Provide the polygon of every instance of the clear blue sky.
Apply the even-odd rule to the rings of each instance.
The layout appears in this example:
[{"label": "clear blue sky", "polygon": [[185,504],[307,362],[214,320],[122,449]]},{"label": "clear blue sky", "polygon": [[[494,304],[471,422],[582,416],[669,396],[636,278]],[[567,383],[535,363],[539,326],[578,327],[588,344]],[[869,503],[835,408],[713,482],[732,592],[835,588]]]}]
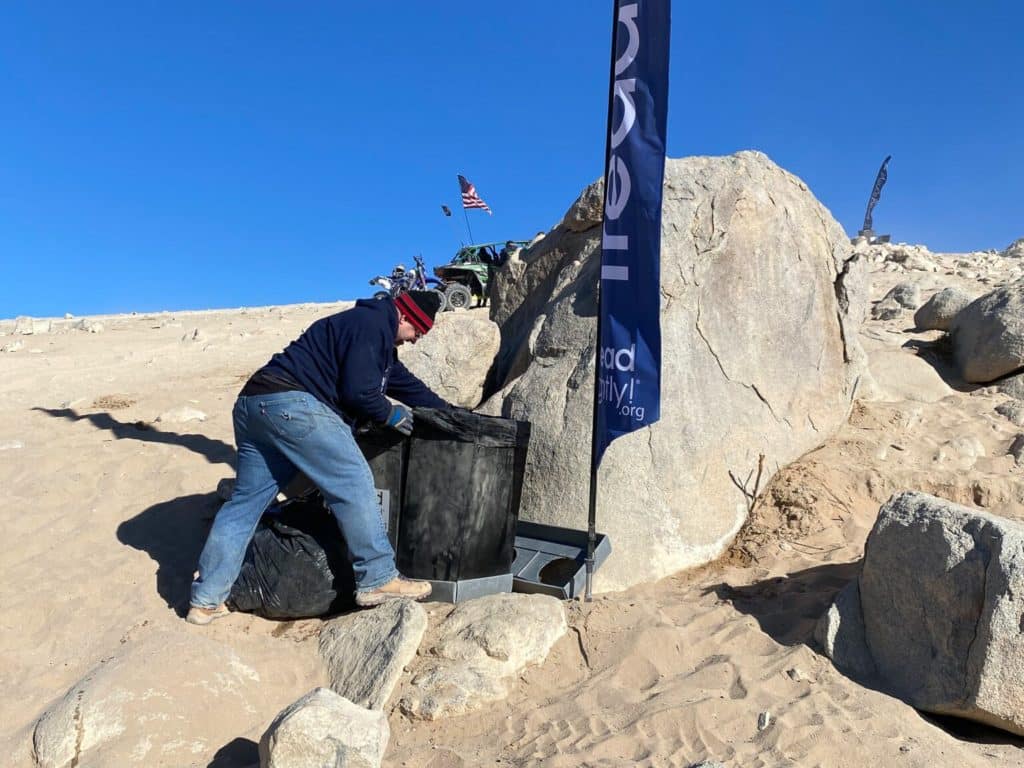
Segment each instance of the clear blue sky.
[{"label": "clear blue sky", "polygon": [[[611,3],[586,0],[328,2],[102,0],[90,3],[33,0],[0,7],[0,317],[246,306],[354,298],[368,293],[368,278],[422,252],[431,267],[446,260],[466,237],[455,174],[468,175],[495,213],[469,212],[476,241],[528,237],[555,224],[583,187],[602,173]],[[1002,249],[1024,232],[1024,101],[1022,97],[1024,6],[1016,2],[890,0],[687,3],[676,0],[673,11],[668,150],[671,157],[759,149],[805,180],[851,235],[857,231],[878,163],[891,152],[889,180],[875,214],[875,230],[940,250]],[[456,212],[450,221],[439,213],[443,202]]]}]

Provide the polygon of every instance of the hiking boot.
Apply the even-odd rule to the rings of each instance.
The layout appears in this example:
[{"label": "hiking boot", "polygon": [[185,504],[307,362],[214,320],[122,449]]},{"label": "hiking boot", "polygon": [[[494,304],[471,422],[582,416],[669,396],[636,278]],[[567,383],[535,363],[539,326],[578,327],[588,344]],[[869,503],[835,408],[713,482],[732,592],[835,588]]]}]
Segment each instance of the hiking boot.
[{"label": "hiking boot", "polygon": [[190,606],[186,619],[186,622],[197,625],[206,625],[217,619],[228,615],[230,612],[226,605],[223,603],[214,608],[208,608],[197,606]]},{"label": "hiking boot", "polygon": [[422,601],[431,595],[432,588],[429,582],[410,579],[400,575],[391,581],[367,592],[360,592],[356,594],[355,601],[359,607],[372,607],[377,606],[389,600],[400,599],[410,599],[418,601]]}]

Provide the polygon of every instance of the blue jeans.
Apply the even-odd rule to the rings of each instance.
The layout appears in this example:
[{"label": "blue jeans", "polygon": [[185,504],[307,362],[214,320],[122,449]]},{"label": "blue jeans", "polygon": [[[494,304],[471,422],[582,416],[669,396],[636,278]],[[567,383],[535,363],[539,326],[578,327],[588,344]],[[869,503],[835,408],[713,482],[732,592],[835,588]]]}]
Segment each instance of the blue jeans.
[{"label": "blue jeans", "polygon": [[197,565],[199,574],[192,586],[191,606],[216,607],[226,599],[241,570],[244,554],[261,516],[280,490],[301,470],[320,489],[346,541],[354,570],[357,592],[369,591],[396,578],[395,556],[381,518],[371,471],[354,439],[351,429],[336,413],[307,392],[295,391],[237,398],[233,413],[237,458],[237,480],[231,499],[218,511]]}]

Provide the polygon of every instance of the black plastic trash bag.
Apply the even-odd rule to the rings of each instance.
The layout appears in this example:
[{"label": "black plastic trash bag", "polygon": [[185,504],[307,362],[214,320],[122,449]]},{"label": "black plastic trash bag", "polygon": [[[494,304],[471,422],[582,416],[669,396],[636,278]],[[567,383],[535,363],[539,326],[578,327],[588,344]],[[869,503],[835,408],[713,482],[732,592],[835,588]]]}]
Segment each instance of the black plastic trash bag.
[{"label": "black plastic trash bag", "polygon": [[354,607],[355,582],[346,547],[335,520],[317,492],[307,497],[272,506],[263,517],[247,551],[239,577],[233,586],[227,602],[233,610],[250,612],[269,619],[292,619],[313,617],[350,610]]}]

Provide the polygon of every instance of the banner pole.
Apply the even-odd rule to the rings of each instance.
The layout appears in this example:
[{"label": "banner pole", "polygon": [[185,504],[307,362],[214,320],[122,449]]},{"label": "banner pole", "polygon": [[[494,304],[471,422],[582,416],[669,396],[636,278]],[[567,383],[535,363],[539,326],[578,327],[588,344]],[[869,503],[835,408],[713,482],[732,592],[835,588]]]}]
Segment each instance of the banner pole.
[{"label": "banner pole", "polygon": [[[592,415],[592,440],[589,497],[587,553],[586,560],[585,602],[591,603],[594,567],[594,555],[596,543],[596,509],[599,462],[598,449],[599,405],[601,340],[601,268],[603,260],[603,248],[601,249],[596,287],[596,323],[594,367],[594,385]],[[618,0],[613,0],[611,51],[610,55],[608,108],[607,113],[605,158],[604,169],[605,197],[607,196],[608,166],[611,150],[612,123],[614,115],[614,94],[615,72],[618,26]],[[602,236],[603,232],[604,206],[602,208]]]}]

